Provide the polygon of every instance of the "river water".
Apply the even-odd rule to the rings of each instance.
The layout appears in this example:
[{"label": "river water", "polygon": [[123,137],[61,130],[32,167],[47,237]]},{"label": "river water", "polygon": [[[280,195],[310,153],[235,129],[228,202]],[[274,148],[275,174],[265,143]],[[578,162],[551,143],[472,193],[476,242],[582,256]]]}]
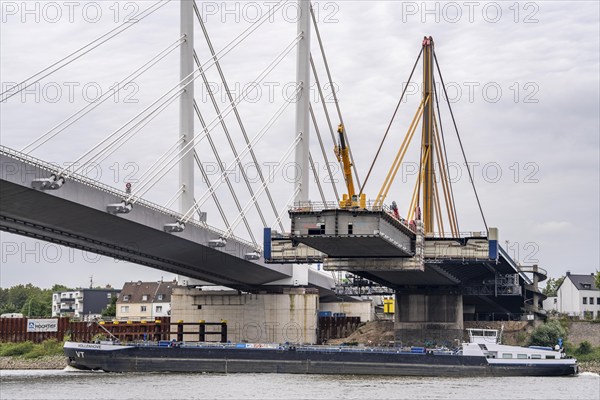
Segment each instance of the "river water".
[{"label": "river water", "polygon": [[68,369],[62,370],[0,370],[0,399],[76,399],[80,400],[139,399],[327,399],[375,399],[379,400],[394,399],[456,399],[515,400],[519,399],[562,400],[575,399],[600,400],[600,375],[585,372],[576,377],[546,378],[514,377],[508,378],[422,378],[301,375],[267,374],[212,374],[134,373],[112,374],[101,372],[83,372]]}]

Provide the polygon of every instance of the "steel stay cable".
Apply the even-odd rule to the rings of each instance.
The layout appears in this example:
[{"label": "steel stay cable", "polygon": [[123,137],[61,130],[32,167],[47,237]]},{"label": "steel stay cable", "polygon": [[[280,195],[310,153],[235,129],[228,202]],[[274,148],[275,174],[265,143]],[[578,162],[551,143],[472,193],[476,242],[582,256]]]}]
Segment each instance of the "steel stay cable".
[{"label": "steel stay cable", "polygon": [[[128,20],[123,22],[122,24],[106,33],[72,53],[66,56],[35,74],[22,81],[16,85],[6,90],[0,94],[2,96],[13,89],[22,85],[28,81],[43,73],[66,60],[100,40],[118,30],[122,28],[122,30],[109,37],[56,69],[46,74],[9,95],[1,99],[0,102],[3,102],[7,100],[25,89],[38,82],[88,53],[114,37],[135,25],[171,1],[172,0],[159,0],[140,13]],[[155,7],[158,7],[152,11],[151,9]],[[148,15],[141,15],[148,12]]]},{"label": "steel stay cable", "polygon": [[[280,159],[276,165],[276,167],[271,170],[268,177],[271,181],[293,151],[295,147],[301,140],[301,136],[299,134]],[[250,208],[254,200],[256,199],[252,198],[247,204],[244,208],[243,213],[239,215],[234,221],[231,226],[227,231],[224,237],[226,240],[233,235],[233,231],[241,221],[242,215]],[[264,191],[266,187],[266,184],[261,184],[261,185],[255,196],[257,197],[261,195]]]},{"label": "steel stay cable", "polygon": [[[110,91],[105,92],[97,99],[77,111],[42,135],[24,147],[21,151],[27,153],[35,150],[48,141],[53,138],[103,103],[115,94],[119,92],[132,82],[132,80],[137,78],[169,54],[183,42],[183,37],[162,51],[146,63],[116,84],[117,88],[114,92]],[[36,143],[41,140],[41,143]],[[50,137],[45,137],[50,135]]]},{"label": "steel stay cable", "polygon": [[[123,138],[160,109],[164,111],[163,105],[170,102],[184,91],[180,90],[179,92],[175,93],[152,111],[116,138],[114,139],[106,146],[84,163],[74,169],[64,176],[65,179],[76,173],[102,154],[116,142]],[[118,129],[91,149],[86,152],[73,163],[74,166],[86,156],[90,154],[99,147],[100,144],[104,144],[106,141],[117,133],[123,130],[127,126],[131,124],[142,113],[140,113]],[[65,167],[62,171],[58,172],[61,177],[69,167]],[[156,105],[157,101],[150,106],[146,108],[143,112],[147,111],[151,106]]]},{"label": "steel stay cable", "polygon": [[[286,101],[271,117],[263,127],[252,139],[250,143],[243,150],[240,154],[238,158],[243,159],[248,152],[250,148],[260,141],[264,135],[281,115],[285,110],[291,103]],[[207,191],[196,201],[201,207],[208,198],[207,196],[216,190],[223,182],[223,174],[227,174],[233,171],[231,166],[223,172],[220,177],[220,180],[209,187]],[[185,222],[187,217],[187,212],[183,216],[182,221]],[[297,87],[295,94],[300,90]],[[233,163],[237,162],[235,159]]]},{"label": "steel stay cable", "polygon": [[[300,188],[296,187],[293,192],[284,205],[284,207],[277,213],[276,218],[276,220],[269,226],[273,226],[277,224],[282,224],[282,215],[287,211],[289,203],[290,204],[292,204],[294,199],[300,190]],[[282,230],[282,233],[285,233],[285,230]]]},{"label": "steel stay cable", "polygon": [[[242,208],[237,195],[229,177],[227,173],[224,177],[235,204],[238,209],[238,212],[241,212]],[[223,163],[213,140],[209,132],[207,132],[206,137],[208,141],[214,155],[217,161],[219,168],[223,171]],[[193,104],[195,112],[199,119],[204,130],[206,130],[206,125],[204,119],[201,114],[198,106],[195,100],[194,100]],[[244,222],[251,238],[252,242],[256,244],[256,240],[251,229],[249,224],[246,218],[244,216]],[[198,203],[194,202],[195,206]]]},{"label": "steel stay cable", "polygon": [[184,186],[180,186],[178,190],[175,193],[163,206],[165,208],[170,208],[174,202],[178,199],[183,192],[184,190]]},{"label": "steel stay cable", "polygon": [[[201,162],[196,150],[194,148],[194,157],[195,161],[201,172],[209,188],[212,184],[204,167]],[[221,205],[217,195],[213,192],[212,196],[214,201],[226,227],[228,229],[230,225],[225,213]],[[196,200],[194,197],[194,203]]]},{"label": "steel stay cable", "polygon": [[[195,0],[193,6],[198,21],[204,34],[209,50],[214,58],[216,55],[213,45],[196,3]],[[230,103],[233,104],[234,100],[225,77],[224,73],[218,60],[215,60],[215,66],[219,74]],[[235,116],[247,146],[249,143],[248,135],[237,108],[234,105],[234,114]],[[258,162],[256,155],[253,148],[250,153],[254,164],[257,169],[258,176],[262,183],[265,181],[262,168]],[[266,193],[273,212],[277,215],[277,210],[270,191],[267,187]],[[283,224],[280,223],[280,228],[284,230]],[[237,151],[234,146],[234,153]]]},{"label": "steel stay cable", "polygon": [[[333,145],[337,145],[337,140],[335,136],[334,130],[333,128],[334,126],[331,121],[328,109],[326,106],[326,102],[321,86],[314,62],[311,53],[310,60],[311,66],[317,87],[319,97],[323,106],[323,109],[329,129]],[[343,171],[343,165],[340,160],[340,166]]]},{"label": "steel stay cable", "polygon": [[[221,114],[219,107],[204,71],[200,68],[200,72],[205,86],[209,94],[214,110],[218,116]],[[227,138],[231,149],[235,158],[237,155],[237,151],[225,122],[224,118],[220,117],[219,120],[221,126]],[[243,179],[244,179],[247,188],[251,196],[254,194],[252,187],[246,173],[244,166],[238,160],[238,166]],[[207,134],[207,138],[210,142],[218,162],[219,168],[224,168],[219,155],[218,156],[218,151],[212,142],[211,136]],[[258,203],[255,203],[255,207],[263,224],[263,228],[267,226],[262,210]],[[200,111],[195,100],[194,101],[194,106],[198,115],[200,116]],[[194,50],[194,58],[197,64],[200,64],[196,53]],[[231,186],[230,181],[227,186]],[[237,106],[233,108],[237,110]],[[236,196],[233,192],[232,195]]]},{"label": "steel stay cable", "polygon": [[[93,162],[100,164],[123,145],[133,138],[136,134],[176,100],[177,100],[182,93],[181,92],[173,95],[140,121],[126,132],[103,149],[85,164],[89,164]],[[96,161],[98,157],[100,160]]]},{"label": "steel stay cable", "polygon": [[[317,89],[329,130],[334,148],[338,145],[334,132],[329,113],[318,75],[313,58],[311,53],[310,58],[310,62]],[[340,197],[335,183],[328,159],[316,120],[313,107],[309,103],[309,109],[321,148],[323,156],[325,160],[330,178],[336,198],[339,202]],[[338,161],[341,172],[344,169],[341,157]],[[345,130],[344,131],[344,135],[346,135]]]},{"label": "steel stay cable", "polygon": [[[185,82],[188,84],[196,80],[199,76],[194,76],[198,69],[196,69],[178,82],[175,86],[170,89],[149,106],[139,113],[116,131],[104,139],[81,156],[73,164],[79,163],[78,162],[107,141],[115,134],[141,115],[163,98],[169,95],[173,91],[180,88],[182,83]],[[224,53],[218,58],[222,58],[237,46],[261,25],[265,22],[267,17],[272,13],[276,11],[274,7],[270,12],[260,18],[266,18],[259,23],[260,19],[244,31],[217,53]],[[204,64],[199,68],[208,69],[204,67],[208,64],[214,65],[216,61],[213,58]],[[59,173],[59,177],[64,173],[66,169],[64,169]],[[70,172],[66,177],[71,176]],[[189,78],[191,82],[187,82]],[[239,39],[237,43],[234,42]]]},{"label": "steel stay cable", "polygon": [[184,137],[180,137],[177,141],[160,156],[138,179],[138,183],[144,182],[147,176],[157,169],[162,162],[173,153],[176,152],[180,144],[184,141]]},{"label": "steel stay cable", "polygon": [[[333,83],[329,66],[325,53],[323,44],[318,26],[312,5],[311,4],[310,10],[313,23],[315,30],[324,64],[334,100],[340,122],[345,127],[344,132],[344,137],[348,148],[351,161],[355,177],[357,182],[357,186],[362,188],[353,155],[351,146],[347,136],[347,130],[342,116],[341,111]],[[362,194],[362,190],[359,194]]]},{"label": "steel stay cable", "polygon": [[316,119],[313,108],[311,104],[309,104],[309,110],[313,124],[319,143],[321,150],[332,186],[337,201],[341,200],[340,199],[339,194],[337,190],[331,169],[325,148]]},{"label": "steel stay cable", "polygon": [[319,178],[314,162],[312,155],[312,154],[309,150],[309,163],[315,179],[321,198],[323,203],[326,203],[326,201],[322,187]]},{"label": "steel stay cable", "polygon": [[[181,154],[172,158],[165,162],[165,165],[146,182],[144,182],[142,187],[128,197],[127,202],[131,201],[134,196],[140,198],[169,171],[174,167],[175,163],[179,161],[205,137],[207,132],[205,132],[200,136],[196,136],[185,145],[180,151]],[[298,40],[299,36],[279,54],[277,58],[262,71],[255,81],[259,83],[272,71],[295,46]],[[220,116],[215,117],[207,126],[209,128],[209,132],[217,126],[219,118],[230,114],[234,105],[239,103],[247,97],[249,90],[244,90],[237,99],[235,103],[229,106],[222,112]],[[137,194],[152,181],[154,181],[151,186],[138,196]],[[158,179],[154,179],[158,176]]]}]

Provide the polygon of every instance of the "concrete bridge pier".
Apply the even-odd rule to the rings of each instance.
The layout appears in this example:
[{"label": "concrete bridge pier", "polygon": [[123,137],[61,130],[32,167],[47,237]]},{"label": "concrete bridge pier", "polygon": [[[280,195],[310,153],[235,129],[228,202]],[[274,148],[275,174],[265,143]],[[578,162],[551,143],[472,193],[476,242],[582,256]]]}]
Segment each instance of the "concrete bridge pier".
[{"label": "concrete bridge pier", "polygon": [[406,345],[421,346],[427,344],[454,346],[462,342],[464,326],[463,317],[463,300],[462,295],[449,291],[441,292],[437,290],[423,293],[396,291],[395,331],[396,341]]}]

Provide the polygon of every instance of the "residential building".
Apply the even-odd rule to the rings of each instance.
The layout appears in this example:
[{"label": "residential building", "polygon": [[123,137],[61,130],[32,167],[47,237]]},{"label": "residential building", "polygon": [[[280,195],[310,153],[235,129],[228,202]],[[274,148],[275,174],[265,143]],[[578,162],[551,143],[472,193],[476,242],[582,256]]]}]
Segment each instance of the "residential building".
[{"label": "residential building", "polygon": [[600,318],[600,288],[596,287],[595,282],[595,273],[585,275],[573,274],[567,272],[565,278],[557,290],[557,310],[559,313],[581,318]]},{"label": "residential building", "polygon": [[177,281],[163,282],[143,282],[142,281],[125,283],[117,301],[116,318],[119,320],[129,320],[133,321],[148,320],[156,318],[169,316],[171,309],[171,297],[172,289],[177,286]]},{"label": "residential building", "polygon": [[558,297],[556,296],[550,296],[552,297],[547,297],[543,302],[543,309],[547,311],[548,312],[558,312]]},{"label": "residential building", "polygon": [[65,316],[87,320],[92,320],[101,317],[101,313],[111,302],[112,298],[118,296],[120,291],[111,287],[107,287],[102,289],[98,288],[85,289],[83,288],[70,291],[54,292],[52,298],[52,317]]}]

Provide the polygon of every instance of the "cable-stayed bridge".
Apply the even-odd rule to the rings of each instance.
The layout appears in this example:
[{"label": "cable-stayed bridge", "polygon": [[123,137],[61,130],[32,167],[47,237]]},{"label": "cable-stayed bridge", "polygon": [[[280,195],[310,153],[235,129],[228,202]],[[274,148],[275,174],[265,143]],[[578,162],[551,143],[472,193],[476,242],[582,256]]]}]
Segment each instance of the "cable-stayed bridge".
[{"label": "cable-stayed bridge", "polygon": [[[223,59],[266,23],[282,7],[295,2],[281,0],[229,42],[218,48],[213,44],[199,6],[195,1],[180,1],[180,36],[119,82],[121,88],[150,69],[173,51],[180,51],[179,81],[125,122],[75,158],[71,166],[57,166],[33,157],[51,143],[68,146],[59,135],[99,108],[111,95],[99,98],[80,109],[18,151],[3,146],[2,151],[0,229],[117,258],[244,291],[268,290],[288,286],[310,286],[318,288],[323,296],[333,295],[334,281],[331,275],[300,264],[322,262],[326,269],[348,271],[397,291],[408,303],[423,308],[415,293],[437,293],[460,297],[460,306],[467,305],[475,312],[518,313],[536,309],[539,298],[533,283],[498,245],[496,231],[487,228],[481,235],[460,236],[451,187],[440,169],[442,189],[437,186],[433,170],[434,157],[444,165],[447,158],[443,134],[435,87],[433,42],[425,40],[424,95],[406,137],[411,139],[422,118],[424,143],[419,157],[421,172],[404,218],[384,202],[411,140],[403,143],[374,204],[362,205],[363,190],[373,168],[361,184],[336,94],[318,25],[308,1],[298,1],[297,29],[251,82],[259,84],[291,56],[296,56],[295,82],[289,101],[283,101],[261,118],[263,126],[249,131],[242,110],[252,90],[231,91],[222,66]],[[152,121],[178,101],[179,134],[124,192],[81,175],[86,166],[103,163],[131,141],[138,132],[152,132]],[[155,13],[171,1],[157,1],[126,22],[0,94],[2,103],[80,59]],[[291,109],[295,108],[295,128],[285,127],[285,139],[271,142],[284,145],[268,148],[276,160],[268,170],[256,151],[279,120]],[[178,185],[163,207],[146,199],[177,169]],[[288,189],[272,184],[274,176],[291,163],[299,170]],[[226,97],[218,99],[212,89],[208,73],[217,75]],[[222,219],[221,229],[208,224],[206,210],[209,205]],[[196,50],[194,28],[199,27],[207,50],[200,55]],[[322,110],[310,101],[309,88],[314,79]],[[328,83],[336,110],[328,110],[324,85]],[[335,170],[344,171],[345,189],[336,185]],[[308,187],[316,189],[322,204],[335,206],[317,207]],[[262,228],[272,227],[279,232],[261,241]],[[310,37],[314,29],[319,51],[311,54]],[[196,87],[203,87],[208,97],[201,102],[194,94]],[[444,235],[443,204],[448,208],[449,228]],[[203,161],[209,155],[217,170],[209,173]],[[342,195],[355,179],[359,191]],[[249,177],[244,162],[253,165],[256,180]],[[325,178],[319,175],[318,161],[323,161]],[[328,155],[336,145],[337,162]],[[199,175],[205,191],[196,190]],[[292,217],[292,228],[288,231],[287,213]],[[279,244],[281,257],[272,257]],[[239,182],[232,180],[233,173],[239,173]],[[340,122],[339,140],[334,127]],[[170,208],[179,201],[178,213]],[[363,218],[374,218],[370,226]],[[310,137],[318,139],[311,146]]]}]

